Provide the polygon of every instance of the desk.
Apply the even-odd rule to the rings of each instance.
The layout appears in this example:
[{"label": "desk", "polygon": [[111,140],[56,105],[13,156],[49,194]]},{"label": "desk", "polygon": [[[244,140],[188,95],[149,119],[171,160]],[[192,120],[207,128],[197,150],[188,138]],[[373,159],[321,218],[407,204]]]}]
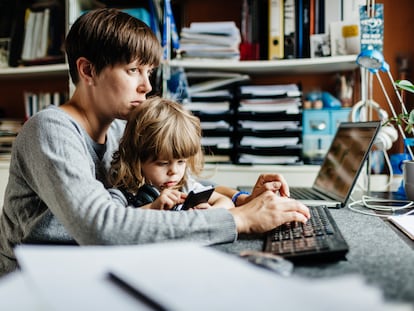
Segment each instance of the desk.
[{"label": "desk", "polygon": [[[414,242],[406,238],[396,229],[392,228],[392,224],[380,218],[356,213],[346,208],[330,210],[340,229],[348,243],[350,250],[346,256],[346,260],[326,264],[310,266],[295,266],[294,274],[314,278],[320,278],[355,273],[362,275],[368,283],[381,288],[387,300],[414,303]],[[235,253],[248,249],[260,251],[263,247],[263,237],[241,236],[236,243],[219,245],[215,247],[226,252]]]}]

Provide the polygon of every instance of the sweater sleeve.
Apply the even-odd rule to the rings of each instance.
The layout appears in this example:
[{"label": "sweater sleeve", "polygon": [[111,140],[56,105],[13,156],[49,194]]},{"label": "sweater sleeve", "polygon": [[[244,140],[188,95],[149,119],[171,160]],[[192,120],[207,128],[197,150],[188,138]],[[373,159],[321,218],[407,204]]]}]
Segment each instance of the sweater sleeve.
[{"label": "sweater sleeve", "polygon": [[[194,241],[207,245],[219,243],[232,242],[237,238],[235,223],[231,214],[226,209],[218,209],[177,212],[127,208],[121,199],[112,197],[102,181],[97,180],[97,157],[88,145],[86,134],[74,121],[63,112],[52,114],[46,113],[30,120],[19,135],[11,165],[11,177],[7,199],[11,211],[14,207],[16,222],[21,223],[23,232],[33,230],[44,233],[51,242],[62,234],[54,231],[49,227],[50,221],[37,221],[48,216],[53,218],[80,244],[130,244],[147,243],[175,239]],[[109,131],[107,141],[107,153],[105,157],[109,159],[113,152],[115,139]]]}]

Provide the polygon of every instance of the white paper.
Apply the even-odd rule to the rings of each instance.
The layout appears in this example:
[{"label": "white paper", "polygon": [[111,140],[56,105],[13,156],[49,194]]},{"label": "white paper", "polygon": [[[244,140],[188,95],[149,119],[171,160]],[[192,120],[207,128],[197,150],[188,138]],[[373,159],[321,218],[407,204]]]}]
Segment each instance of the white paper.
[{"label": "white paper", "polygon": [[414,240],[414,215],[411,211],[410,214],[395,216],[389,216],[388,219],[394,224],[403,232],[409,237],[413,240]]},{"label": "white paper", "polygon": [[276,310],[282,308],[286,310],[313,310],[328,311],[389,310],[384,303],[380,291],[367,285],[359,276],[351,275],[329,279],[307,279],[295,277],[285,278],[253,265],[242,259],[216,250],[189,243],[161,243],[142,246],[96,247],[50,246],[31,246],[25,245],[17,247],[16,253],[24,272],[51,306],[56,310],[145,310],[145,305],[110,282],[105,276],[110,270],[152,298],[172,310]]},{"label": "white paper", "polygon": [[17,271],[0,278],[0,310],[6,311],[26,311],[49,310],[47,304],[38,297],[36,288],[31,287],[21,272]]}]

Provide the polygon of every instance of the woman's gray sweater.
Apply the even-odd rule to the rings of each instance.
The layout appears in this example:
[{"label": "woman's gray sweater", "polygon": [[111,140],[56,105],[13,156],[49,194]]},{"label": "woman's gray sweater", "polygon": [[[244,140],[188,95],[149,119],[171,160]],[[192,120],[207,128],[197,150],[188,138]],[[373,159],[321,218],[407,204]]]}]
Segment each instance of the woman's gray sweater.
[{"label": "woman's gray sweater", "polygon": [[121,200],[112,198],[105,180],[112,156],[117,147],[126,122],[118,120],[114,121],[107,134],[106,145],[100,145],[94,142],[77,122],[60,108],[52,106],[35,115],[26,122],[13,145],[9,178],[0,223],[0,275],[13,270],[18,266],[13,250],[16,245],[23,243],[46,243],[90,245],[113,245],[149,243],[174,239],[195,241],[208,245],[235,241],[237,237],[235,221],[227,209],[215,209],[178,212],[141,209],[126,207]]}]

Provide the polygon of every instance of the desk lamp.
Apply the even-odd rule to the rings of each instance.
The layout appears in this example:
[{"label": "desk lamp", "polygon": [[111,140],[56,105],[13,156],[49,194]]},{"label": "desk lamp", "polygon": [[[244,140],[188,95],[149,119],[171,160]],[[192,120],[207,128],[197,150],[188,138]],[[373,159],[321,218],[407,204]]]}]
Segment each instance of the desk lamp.
[{"label": "desk lamp", "polygon": [[[380,84],[382,90],[386,99],[388,105],[391,111],[394,118],[397,118],[397,114],[393,106],[378,71],[386,72],[390,80],[394,90],[401,105],[401,108],[404,113],[407,114],[406,108],[401,96],[396,87],[392,76],[389,69],[389,65],[385,61],[382,53],[377,50],[373,49],[368,49],[362,51],[358,56],[356,62],[358,65],[368,70],[376,76]],[[404,131],[401,125],[397,123],[397,126],[402,138],[406,141],[406,136]],[[410,155],[411,159],[414,159],[412,150],[408,147],[407,149]]]}]

